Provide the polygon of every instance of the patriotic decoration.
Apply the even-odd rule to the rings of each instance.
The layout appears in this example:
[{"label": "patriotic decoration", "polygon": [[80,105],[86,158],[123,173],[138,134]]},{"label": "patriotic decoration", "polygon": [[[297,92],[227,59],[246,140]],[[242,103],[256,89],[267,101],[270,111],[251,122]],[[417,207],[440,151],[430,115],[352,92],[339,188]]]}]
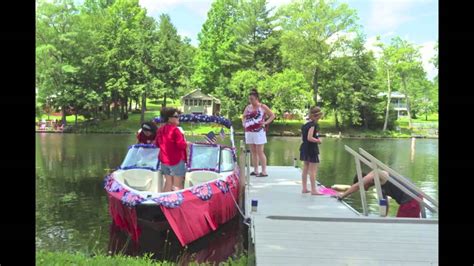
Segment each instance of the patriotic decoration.
[{"label": "patriotic decoration", "polygon": [[198,186],[195,186],[191,188],[191,192],[196,196],[202,200],[209,200],[212,196],[212,191],[211,187],[209,183],[201,185]]},{"label": "patriotic decoration", "polygon": [[126,206],[130,207],[134,207],[139,204],[146,200],[139,195],[129,191],[126,191],[123,195],[121,199],[121,202]]},{"label": "patriotic decoration", "polygon": [[166,207],[167,208],[176,208],[180,206],[183,203],[184,199],[183,193],[179,192],[175,192],[175,193],[170,194],[158,197],[159,198],[153,198],[152,200],[156,202],[160,205],[162,205]]},{"label": "patriotic decoration", "polygon": [[221,181],[220,179],[215,181],[215,185],[224,193],[227,193],[229,190],[229,188],[226,182],[222,180]]},{"label": "patriotic decoration", "polygon": [[209,133],[205,135],[205,140],[209,143],[214,144],[218,141],[217,140],[215,133],[212,131],[210,132]]},{"label": "patriotic decoration", "polygon": [[[228,128],[230,128],[232,124],[230,120],[224,117],[220,116],[212,116],[201,114],[183,114],[179,116],[179,121],[182,122],[192,122],[213,123],[217,123],[222,125]],[[157,117],[153,119],[155,123],[159,123],[163,122],[161,117]]]},{"label": "patriotic decoration", "polygon": [[221,140],[224,140],[225,138],[225,133],[223,128],[221,128],[220,134]]}]

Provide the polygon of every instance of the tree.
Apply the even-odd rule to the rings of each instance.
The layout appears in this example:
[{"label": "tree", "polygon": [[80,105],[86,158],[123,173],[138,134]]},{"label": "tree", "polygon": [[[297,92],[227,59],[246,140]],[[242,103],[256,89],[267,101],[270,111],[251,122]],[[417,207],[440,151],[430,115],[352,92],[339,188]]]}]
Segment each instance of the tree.
[{"label": "tree", "polygon": [[356,29],[355,21],[357,19],[355,11],[349,8],[347,4],[338,4],[333,0],[300,0],[281,7],[278,12],[280,16],[280,24],[282,28],[281,49],[283,58],[289,65],[305,74],[306,78],[311,85],[313,92],[313,98],[316,105],[317,103],[317,96],[319,92],[319,87],[322,81],[322,74],[330,64],[333,56],[338,50],[342,46],[347,43],[349,34]]},{"label": "tree", "polygon": [[238,62],[235,61],[236,55],[236,42],[237,38],[233,29],[236,23],[237,13],[237,0],[217,0],[213,2],[206,21],[203,25],[201,31],[198,35],[199,45],[198,51],[194,59],[195,71],[192,77],[192,81],[194,85],[201,88],[203,92],[207,93],[219,87],[223,88],[230,79],[232,75],[238,68]]},{"label": "tree", "polygon": [[411,100],[416,93],[416,91],[408,86],[408,83],[413,79],[421,77],[426,77],[426,74],[423,69],[422,64],[421,55],[418,48],[414,46],[406,40],[402,40],[399,36],[392,39],[391,47],[395,50],[391,56],[394,63],[393,66],[395,73],[400,76],[401,81],[401,85],[402,91],[406,96],[407,106],[407,110],[409,121],[409,126],[411,129],[412,125]]},{"label": "tree", "polygon": [[160,17],[158,33],[158,43],[154,49],[154,60],[157,70],[158,77],[163,83],[163,102],[162,106],[166,106],[166,102],[167,94],[175,98],[177,89],[180,85],[179,82],[180,80],[182,69],[180,57],[181,41],[176,29],[172,24],[169,15],[163,13]]},{"label": "tree", "polygon": [[[254,70],[240,70],[235,73],[230,81],[228,86],[222,87],[218,87],[216,91],[218,96],[221,100],[223,113],[227,115],[228,117],[233,118],[241,114],[248,103],[247,99],[248,95],[252,89],[259,89],[260,83],[268,77],[265,73]],[[265,102],[264,93],[260,93],[263,101]]]},{"label": "tree", "polygon": [[340,129],[339,115],[342,118],[343,122],[347,122],[351,127],[363,125],[366,129],[372,126],[376,121],[374,118],[373,108],[379,101],[377,94],[377,85],[373,82],[376,76],[375,59],[372,53],[368,51],[364,48],[365,38],[360,32],[351,41],[342,46],[340,52],[332,58],[331,63],[321,74],[321,80],[320,91],[324,106],[333,112],[335,117],[336,128]]},{"label": "tree", "polygon": [[72,0],[65,0],[64,1],[44,2],[42,1],[38,3],[36,16],[37,24],[36,39],[37,43],[36,52],[36,82],[39,89],[38,96],[40,101],[50,103],[49,107],[62,109],[62,121],[66,125],[66,110],[70,105],[74,105],[76,100],[72,93],[76,86],[76,81],[74,75],[79,69],[77,65],[76,51],[78,34],[75,27],[77,23],[77,10]]},{"label": "tree", "polygon": [[238,19],[235,26],[235,31],[237,38],[237,57],[236,59],[239,63],[241,69],[252,69],[264,71],[271,73],[276,72],[272,69],[278,68],[281,64],[281,57],[279,54],[279,41],[277,35],[274,31],[276,17],[268,15],[272,10],[266,8],[266,0],[251,0],[249,1],[240,1]]},{"label": "tree", "polygon": [[304,75],[293,69],[286,69],[280,73],[276,73],[272,76],[268,76],[259,86],[260,92],[266,101],[267,105],[271,106],[274,111],[277,115],[281,115],[287,111],[292,112],[295,110],[301,111],[311,104],[311,94],[308,83],[306,81]]}]

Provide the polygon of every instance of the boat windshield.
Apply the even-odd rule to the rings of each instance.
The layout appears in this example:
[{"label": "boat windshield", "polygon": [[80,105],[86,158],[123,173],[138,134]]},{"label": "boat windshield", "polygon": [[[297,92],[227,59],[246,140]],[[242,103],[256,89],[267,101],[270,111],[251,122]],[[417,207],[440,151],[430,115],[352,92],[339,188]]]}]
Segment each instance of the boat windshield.
[{"label": "boat windshield", "polygon": [[192,144],[191,148],[190,161],[190,165],[189,170],[204,170],[219,171],[219,162],[220,148],[218,145],[210,144]]},{"label": "boat windshield", "polygon": [[119,169],[135,169],[133,168],[149,169],[155,171],[159,169],[159,163],[158,159],[159,149],[155,145],[147,144],[137,144],[129,147],[128,153]]}]

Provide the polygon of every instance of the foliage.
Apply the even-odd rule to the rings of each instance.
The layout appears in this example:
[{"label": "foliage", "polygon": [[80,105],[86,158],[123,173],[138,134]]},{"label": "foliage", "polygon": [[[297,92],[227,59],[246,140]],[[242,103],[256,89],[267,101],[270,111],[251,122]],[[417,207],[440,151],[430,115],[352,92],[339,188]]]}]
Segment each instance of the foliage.
[{"label": "foliage", "polygon": [[[165,107],[171,98],[173,105],[185,94],[196,88],[221,99],[221,113],[234,120],[239,117],[248,102],[247,95],[251,89],[258,89],[262,102],[266,104],[280,117],[284,112],[303,113],[315,103],[323,107],[325,114],[333,116],[336,130],[383,128],[387,98],[377,96],[381,92],[388,92],[389,79],[391,92],[398,91],[408,96],[409,121],[423,115],[426,119],[438,110],[438,76],[431,83],[422,67],[419,47],[399,37],[393,38],[390,44],[378,43],[383,53],[377,58],[365,48],[366,39],[359,26],[356,12],[348,4],[330,0],[295,0],[273,12],[266,0],[214,0],[198,37],[199,47],[192,46],[189,39],[179,35],[168,14],[161,14],[156,19],[149,16],[138,0],[87,0],[78,2],[71,0],[38,0],[36,16],[36,85],[37,89],[36,112],[38,117],[62,111],[64,123],[74,121],[78,130],[126,130],[130,127],[138,127],[140,122],[148,119],[157,113],[149,99]],[[438,68],[438,44],[431,62]],[[394,127],[394,112],[390,110],[389,129]],[[91,124],[101,121],[105,126]]]},{"label": "foliage", "polygon": [[280,22],[282,28],[281,45],[283,60],[288,63],[291,67],[302,72],[313,89],[313,98],[315,103],[317,103],[317,97],[320,83],[326,81],[321,75],[332,64],[333,58],[347,42],[352,33],[356,28],[356,15],[354,10],[349,8],[348,4],[339,4],[334,0],[300,0],[281,7],[278,11]]}]

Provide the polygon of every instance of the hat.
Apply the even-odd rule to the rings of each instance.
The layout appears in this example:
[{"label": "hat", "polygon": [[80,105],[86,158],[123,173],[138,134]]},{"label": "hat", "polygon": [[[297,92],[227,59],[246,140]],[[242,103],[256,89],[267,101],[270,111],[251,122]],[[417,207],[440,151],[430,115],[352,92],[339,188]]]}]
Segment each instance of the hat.
[{"label": "hat", "polygon": [[143,124],[142,127],[143,130],[151,131],[151,127],[149,125],[145,124]]}]

